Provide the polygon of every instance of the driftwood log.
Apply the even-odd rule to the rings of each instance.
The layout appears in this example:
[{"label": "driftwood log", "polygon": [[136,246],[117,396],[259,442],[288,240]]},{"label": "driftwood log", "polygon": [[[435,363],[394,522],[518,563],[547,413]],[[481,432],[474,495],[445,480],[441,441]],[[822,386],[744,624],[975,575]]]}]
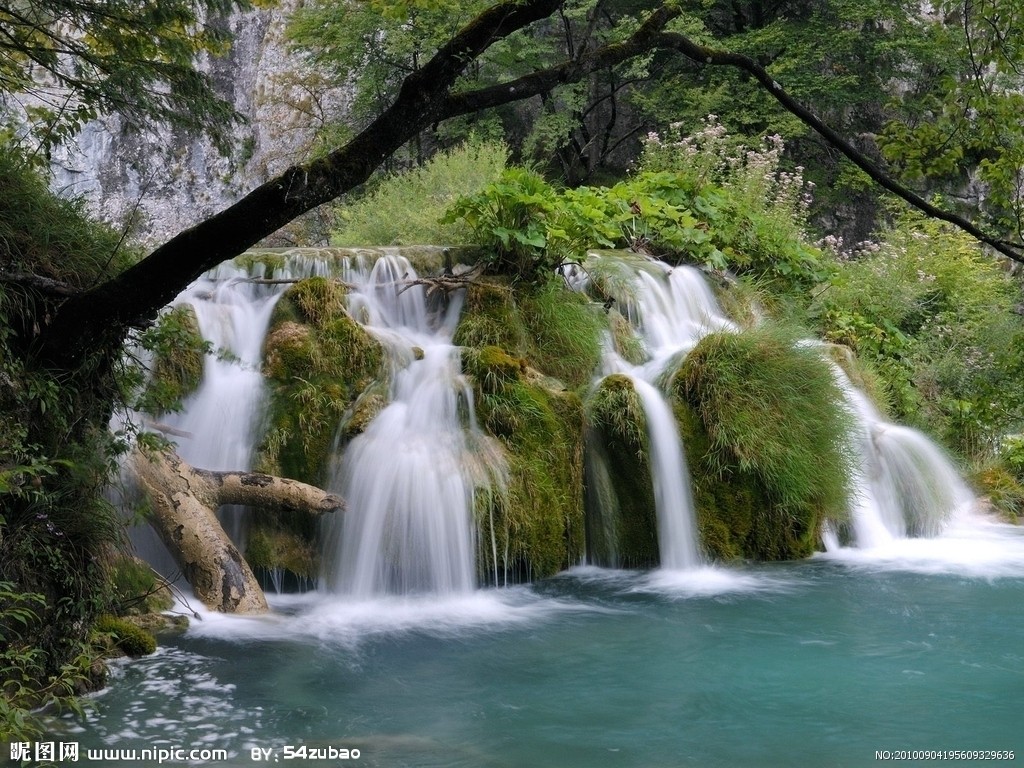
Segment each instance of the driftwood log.
[{"label": "driftwood log", "polygon": [[168,548],[198,598],[210,609],[227,613],[262,613],[268,610],[266,599],[252,571],[217,519],[214,511],[222,505],[237,504],[272,510],[293,510],[315,515],[339,511],[344,508],[343,500],[318,488],[292,480],[253,472],[218,472],[193,468],[170,450],[144,451],[136,449],[131,464],[135,475],[151,506],[150,521]]}]

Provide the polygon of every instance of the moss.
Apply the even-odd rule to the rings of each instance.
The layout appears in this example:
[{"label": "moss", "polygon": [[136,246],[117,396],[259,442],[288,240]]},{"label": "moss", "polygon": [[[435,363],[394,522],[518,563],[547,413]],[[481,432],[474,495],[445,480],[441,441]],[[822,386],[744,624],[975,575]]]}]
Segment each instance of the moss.
[{"label": "moss", "polygon": [[467,288],[462,314],[453,339],[455,344],[467,347],[478,347],[493,346],[502,348],[515,355],[522,355],[527,351],[529,344],[527,329],[508,282],[499,278],[488,278],[475,281]]},{"label": "moss", "polygon": [[150,370],[150,375],[138,404],[140,409],[148,413],[156,414],[180,408],[182,401],[194,392],[202,382],[205,357],[210,351],[210,344],[202,337],[194,307],[182,303],[161,316],[157,323],[143,338],[143,345],[154,351],[154,357]]},{"label": "moss", "polygon": [[630,364],[639,365],[646,361],[647,357],[645,346],[633,327],[617,310],[609,310],[608,318],[611,334],[612,343],[617,353]]},{"label": "moss", "polygon": [[111,642],[112,646],[129,657],[135,658],[155,652],[157,644],[153,635],[125,619],[109,615],[102,615],[97,620],[93,629],[102,640]]},{"label": "moss", "polygon": [[264,346],[264,371],[268,378],[271,394],[263,438],[258,447],[256,464],[259,470],[317,484],[322,482],[339,427],[346,418],[350,419],[360,394],[385,377],[385,355],[380,342],[346,314],[343,307],[345,290],[340,284],[319,277],[296,283],[278,302]]},{"label": "moss", "polygon": [[[320,571],[320,559],[315,540],[315,533],[305,521],[263,517],[253,521],[246,547],[245,557],[251,568],[271,570],[283,569],[303,578],[314,579]],[[301,530],[290,530],[291,525],[295,525]]]},{"label": "moss", "polygon": [[825,519],[842,520],[848,508],[850,459],[846,450],[851,420],[829,367],[816,350],[796,345],[786,330],[766,326],[736,334],[712,334],[702,340],[681,365],[671,384],[677,418],[687,449],[702,531],[708,534],[707,547],[718,557],[742,556],[762,560],[792,559],[809,555],[818,544]]},{"label": "moss", "polygon": [[1024,514],[1024,486],[1014,474],[999,464],[991,464],[979,468],[972,472],[970,479],[981,495],[987,498],[993,508],[1001,517],[1009,522],[1018,523]]},{"label": "moss", "polygon": [[157,577],[152,568],[146,563],[137,558],[129,556],[122,556],[115,559],[108,567],[108,575],[112,602],[115,612],[119,615],[141,615],[160,612],[170,609],[174,602],[169,590]]},{"label": "moss", "polygon": [[317,328],[322,328],[345,313],[346,289],[341,283],[324,277],[313,277],[300,281],[287,291],[285,297],[291,305],[295,307],[302,319]]},{"label": "moss", "polygon": [[479,351],[467,351],[462,358],[465,371],[475,379],[478,416],[481,426],[502,443],[508,466],[507,486],[496,494],[478,494],[476,512],[480,539],[479,570],[484,580],[493,579],[496,571],[505,575],[498,579],[515,580],[547,577],[579,561],[584,545],[582,494],[582,404],[575,393],[551,390],[526,378],[522,361],[493,346]]},{"label": "moss", "polygon": [[614,374],[604,378],[586,400],[586,414],[593,452],[590,458],[600,466],[602,474],[606,473],[607,487],[600,495],[588,494],[588,553],[594,562],[619,567],[649,567],[657,564],[659,560],[656,511],[649,459],[649,444],[645,412],[631,380],[623,374]]},{"label": "moss", "polygon": [[489,278],[468,288],[463,314],[453,341],[462,346],[481,348],[491,346],[506,350],[510,355],[524,359],[526,364],[575,388],[589,381],[600,362],[600,336],[607,328],[607,320],[602,311],[582,294],[571,291],[558,280],[539,285],[519,285],[514,294],[505,282],[498,278]]}]

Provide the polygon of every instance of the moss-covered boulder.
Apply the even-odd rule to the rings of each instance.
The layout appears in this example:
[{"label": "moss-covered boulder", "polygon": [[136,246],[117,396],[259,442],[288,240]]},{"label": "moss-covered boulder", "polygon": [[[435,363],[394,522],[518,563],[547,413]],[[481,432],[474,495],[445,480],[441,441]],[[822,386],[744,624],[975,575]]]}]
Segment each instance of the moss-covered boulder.
[{"label": "moss-covered boulder", "polygon": [[767,325],[736,334],[714,333],[702,340],[682,363],[671,382],[674,407],[687,450],[704,545],[714,557],[776,560],[806,557],[818,546],[823,521],[845,519],[849,500],[850,455],[848,450],[851,418],[830,367],[816,348],[798,344],[792,333]]},{"label": "moss-covered boulder", "polygon": [[[296,282],[276,303],[264,344],[263,367],[270,393],[263,434],[257,448],[256,470],[321,486],[325,481],[337,440],[357,434],[386,402],[386,357],[380,342],[346,313],[346,288],[338,281],[317,277]],[[283,571],[300,580],[313,579],[319,571],[318,526],[304,515],[272,515],[256,511],[253,515],[245,557],[258,576]]]},{"label": "moss-covered boulder", "polygon": [[604,378],[586,399],[586,415],[588,430],[587,542],[588,557],[596,564],[618,567],[651,567],[659,562],[658,531],[646,419],[642,404],[631,380],[623,374],[614,374]]},{"label": "moss-covered boulder", "polygon": [[111,651],[135,658],[151,654],[156,650],[157,645],[155,637],[150,633],[126,619],[107,614],[99,617],[94,626],[94,643]]},{"label": "moss-covered boulder", "polygon": [[504,486],[477,495],[478,569],[483,582],[519,581],[549,576],[579,561],[583,554],[584,538],[582,497],[583,453],[583,421],[581,400],[574,392],[548,387],[545,379],[527,368],[523,359],[514,357],[498,347],[491,346],[478,350],[465,350],[462,367],[475,383],[477,415],[481,427],[501,444],[509,471]]},{"label": "moss-covered boulder", "polygon": [[194,392],[202,382],[205,356],[210,352],[210,345],[201,334],[195,310],[190,304],[179,304],[160,316],[156,324],[145,333],[142,340],[144,346],[153,351],[154,355],[150,368],[150,374],[137,404],[139,410],[155,415],[180,408],[182,401]]},{"label": "moss-covered boulder", "polygon": [[569,290],[562,281],[554,280],[539,285],[519,284],[513,289],[507,281],[496,276],[475,283],[468,288],[463,313],[454,338],[455,344],[480,349],[489,346],[497,347],[516,357],[524,359],[527,365],[561,381],[570,387],[579,387],[590,380],[599,363],[601,334],[608,329],[608,321],[602,309],[582,294]]},{"label": "moss-covered boulder", "polygon": [[258,448],[257,470],[315,484],[322,484],[339,426],[362,393],[385,376],[385,355],[380,343],[345,312],[345,287],[337,281],[316,277],[298,282],[284,294],[275,307],[264,346],[264,371],[270,387],[270,400],[263,437]]}]

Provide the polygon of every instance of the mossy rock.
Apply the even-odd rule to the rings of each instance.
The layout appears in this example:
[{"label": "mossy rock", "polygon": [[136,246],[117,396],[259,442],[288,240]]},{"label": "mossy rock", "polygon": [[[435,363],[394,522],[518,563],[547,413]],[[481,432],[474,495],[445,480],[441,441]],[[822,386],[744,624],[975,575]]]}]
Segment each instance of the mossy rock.
[{"label": "mossy rock", "polygon": [[463,312],[454,337],[454,343],[473,348],[497,347],[530,366],[573,387],[579,387],[590,380],[600,361],[600,337],[609,325],[606,317],[600,308],[583,295],[569,290],[562,282],[554,281],[540,285],[518,285],[514,292],[508,283],[500,278],[493,277],[473,283],[467,290]]},{"label": "mossy rock", "polygon": [[688,455],[701,531],[711,555],[722,558],[742,557],[760,560],[783,560],[806,557],[818,546],[824,521],[842,522],[848,513],[849,495],[851,418],[829,365],[814,348],[796,344],[793,336],[784,329],[761,327],[736,334],[711,334],[701,341],[684,361],[670,383],[675,413]]},{"label": "mossy rock", "polygon": [[477,279],[467,287],[461,316],[453,340],[455,344],[466,347],[479,348],[490,346],[502,348],[512,354],[522,356],[530,346],[526,327],[514,297],[513,291],[508,281],[493,277]]},{"label": "mossy rock", "polygon": [[386,379],[385,353],[379,341],[349,316],[344,309],[345,288],[337,282],[319,277],[301,281],[288,290],[277,303],[264,346],[264,370],[270,386],[270,404],[265,418],[264,435],[257,449],[257,470],[316,484],[322,482],[330,460],[330,454],[341,424],[352,415],[354,406],[364,391]]},{"label": "mossy rock", "polygon": [[107,566],[108,580],[113,608],[118,616],[156,614],[168,610],[174,605],[174,599],[166,584],[160,580],[149,565],[135,556],[118,556]]},{"label": "mossy rock", "polygon": [[653,484],[651,477],[649,443],[646,418],[641,401],[629,377],[622,374],[613,374],[604,378],[586,399],[586,418],[590,436],[588,440],[589,460],[595,464],[591,481],[587,496],[588,555],[594,563],[616,567],[651,567],[659,563],[658,530]]},{"label": "mossy rock", "polygon": [[[582,556],[585,539],[582,502],[582,475],[583,427],[582,404],[577,394],[563,390],[550,390],[525,378],[523,362],[495,346],[478,351],[470,350],[463,355],[464,370],[475,380],[478,421],[488,434],[500,440],[508,467],[507,485],[493,494],[478,493],[476,515],[480,540],[478,569],[482,580],[517,581],[547,577],[579,561]],[[495,551],[500,562],[493,562]]]},{"label": "mossy rock", "polygon": [[315,579],[320,570],[320,559],[315,528],[312,532],[307,525],[300,523],[296,531],[287,519],[275,518],[271,520],[254,520],[248,536],[245,557],[251,568],[271,570],[282,569],[304,579]]},{"label": "mossy rock", "polygon": [[135,658],[151,654],[156,650],[157,644],[154,636],[126,619],[106,614],[99,617],[95,623],[94,628],[99,644],[112,648],[130,657]]},{"label": "mossy rock", "polygon": [[190,304],[180,304],[163,314],[144,337],[144,343],[154,348],[155,355],[150,368],[150,376],[140,397],[138,406],[140,410],[155,415],[180,408],[182,401],[198,389],[203,379],[205,356],[210,352],[210,345],[201,334],[195,310]]}]

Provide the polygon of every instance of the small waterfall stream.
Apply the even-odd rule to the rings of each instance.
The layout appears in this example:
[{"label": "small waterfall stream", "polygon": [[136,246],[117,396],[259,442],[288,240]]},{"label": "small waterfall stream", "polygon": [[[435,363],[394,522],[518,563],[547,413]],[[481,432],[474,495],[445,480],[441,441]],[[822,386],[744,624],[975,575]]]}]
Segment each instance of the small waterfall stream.
[{"label": "small waterfall stream", "polygon": [[360,600],[386,594],[459,594],[475,589],[475,551],[472,519],[474,487],[467,460],[468,446],[462,415],[472,407],[471,390],[461,374],[459,349],[450,343],[461,304],[455,299],[443,314],[429,312],[422,287],[405,288],[417,276],[407,260],[390,256],[379,259],[370,270],[355,268],[345,278],[353,286],[349,309],[368,329],[389,342],[395,356],[391,401],[346,449],[331,484],[349,503],[343,520],[328,521],[325,549],[325,577],[328,590]]},{"label": "small waterfall stream", "polygon": [[[855,421],[856,432],[851,448],[854,452],[853,501],[851,507],[852,540],[859,548],[876,548],[910,536],[936,536],[956,510],[970,507],[975,498],[950,461],[934,443],[917,430],[887,422],[863,392],[855,387],[840,366],[832,362],[833,371]],[[825,532],[826,549],[835,550],[841,545],[835,532]]]},{"label": "small waterfall stream", "polygon": [[658,542],[661,567],[671,570],[683,570],[697,567],[701,561],[689,472],[684,449],[670,405],[656,383],[669,365],[688,353],[705,334],[720,330],[735,330],[734,324],[725,317],[699,271],[690,267],[671,267],[661,262],[650,262],[635,272],[630,295],[619,301],[626,316],[639,334],[649,359],[641,365],[631,365],[607,344],[602,374],[621,373],[630,378],[643,406],[647,422],[658,529]]}]

